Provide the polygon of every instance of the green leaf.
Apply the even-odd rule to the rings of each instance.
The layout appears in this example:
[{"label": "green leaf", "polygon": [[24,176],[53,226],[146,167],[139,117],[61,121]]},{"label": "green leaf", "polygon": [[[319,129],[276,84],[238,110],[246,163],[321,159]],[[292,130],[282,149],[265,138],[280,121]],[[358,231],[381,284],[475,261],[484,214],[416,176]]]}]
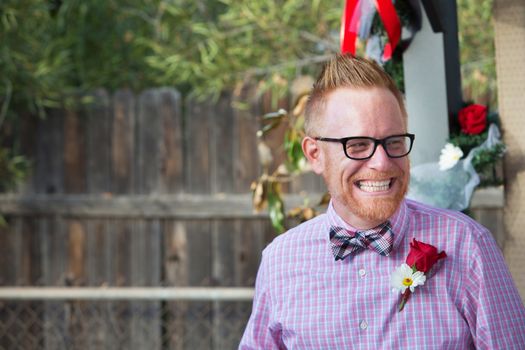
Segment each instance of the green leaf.
[{"label": "green leaf", "polygon": [[287,166],[290,171],[301,171],[301,164],[305,162],[305,157],[303,152],[301,143],[302,141],[299,137],[298,133],[293,129],[287,131],[285,135],[284,143],[284,147],[286,154],[287,158]]},{"label": "green leaf", "polygon": [[268,206],[270,219],[273,227],[278,234],[285,232],[285,224],[284,226],[285,215],[284,204],[282,200],[280,191],[280,187],[278,183],[273,182],[268,184]]}]

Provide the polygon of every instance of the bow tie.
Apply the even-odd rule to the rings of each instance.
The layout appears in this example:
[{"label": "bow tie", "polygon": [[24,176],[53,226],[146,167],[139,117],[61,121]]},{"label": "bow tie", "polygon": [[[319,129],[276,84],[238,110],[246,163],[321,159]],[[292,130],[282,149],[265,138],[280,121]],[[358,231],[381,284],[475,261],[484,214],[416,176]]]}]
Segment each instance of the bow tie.
[{"label": "bow tie", "polygon": [[393,238],[393,233],[390,226],[388,221],[376,227],[371,229],[353,232],[340,227],[330,227],[330,238],[332,251],[336,261],[345,259],[346,257],[363,249],[367,248],[372,249],[381,255],[388,256],[392,250]]}]

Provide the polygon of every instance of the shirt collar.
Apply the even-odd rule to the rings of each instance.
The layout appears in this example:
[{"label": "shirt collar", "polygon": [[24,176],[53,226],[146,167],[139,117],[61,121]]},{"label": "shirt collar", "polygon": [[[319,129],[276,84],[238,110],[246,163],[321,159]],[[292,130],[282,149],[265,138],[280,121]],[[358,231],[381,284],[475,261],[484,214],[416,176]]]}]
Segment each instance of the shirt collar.
[{"label": "shirt collar", "polygon": [[[389,219],[392,231],[394,234],[393,251],[397,248],[403,239],[405,235],[408,228],[409,223],[409,219],[406,201],[407,200],[403,200],[397,210]],[[326,231],[326,238],[329,239],[328,233],[331,226],[342,227],[351,231],[356,231],[356,229],[350,225],[339,216],[335,210],[332,203],[334,202],[330,201],[326,212],[328,224],[329,226]]]}]

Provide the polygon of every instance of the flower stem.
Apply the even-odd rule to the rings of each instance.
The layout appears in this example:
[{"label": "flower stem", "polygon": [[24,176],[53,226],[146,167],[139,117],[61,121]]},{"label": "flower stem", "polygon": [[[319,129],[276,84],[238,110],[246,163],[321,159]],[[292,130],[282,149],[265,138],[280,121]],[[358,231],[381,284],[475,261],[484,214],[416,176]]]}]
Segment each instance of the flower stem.
[{"label": "flower stem", "polygon": [[400,304],[399,308],[399,312],[402,311],[411,294],[409,289],[407,288],[403,294],[402,295]]}]

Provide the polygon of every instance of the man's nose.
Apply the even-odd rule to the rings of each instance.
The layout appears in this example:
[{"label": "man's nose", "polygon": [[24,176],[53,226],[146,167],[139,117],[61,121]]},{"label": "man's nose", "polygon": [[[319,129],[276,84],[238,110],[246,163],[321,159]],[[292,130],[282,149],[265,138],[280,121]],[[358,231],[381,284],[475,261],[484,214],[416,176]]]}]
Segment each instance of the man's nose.
[{"label": "man's nose", "polygon": [[367,165],[369,167],[373,169],[380,170],[387,170],[390,166],[391,159],[388,155],[383,147],[383,145],[379,144],[376,149],[372,157],[368,160]]}]

